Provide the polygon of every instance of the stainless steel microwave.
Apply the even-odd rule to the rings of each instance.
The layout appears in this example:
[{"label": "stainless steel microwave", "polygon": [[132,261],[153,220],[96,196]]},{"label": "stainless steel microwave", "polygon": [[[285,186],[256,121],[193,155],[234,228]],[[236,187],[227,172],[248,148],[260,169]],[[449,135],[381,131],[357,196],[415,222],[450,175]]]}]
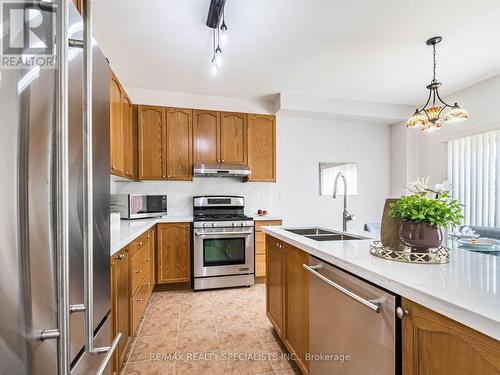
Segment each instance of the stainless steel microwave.
[{"label": "stainless steel microwave", "polygon": [[167,195],[130,194],[117,194],[111,196],[111,211],[120,213],[122,219],[136,219],[157,217],[167,215]]}]

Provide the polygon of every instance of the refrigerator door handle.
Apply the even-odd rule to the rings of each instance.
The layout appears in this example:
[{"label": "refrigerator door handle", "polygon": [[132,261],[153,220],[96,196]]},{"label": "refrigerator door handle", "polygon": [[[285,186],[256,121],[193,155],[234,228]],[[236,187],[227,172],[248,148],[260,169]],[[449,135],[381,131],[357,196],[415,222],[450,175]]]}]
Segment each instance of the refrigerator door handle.
[{"label": "refrigerator door handle", "polygon": [[97,373],[102,374],[107,366],[110,359],[121,337],[120,333],[115,337],[110,347],[95,347],[94,342],[94,299],[93,276],[94,272],[93,265],[93,241],[94,237],[93,232],[93,154],[92,150],[93,146],[92,127],[92,82],[92,61],[93,57],[92,48],[92,0],[85,0],[83,6],[84,39],[83,40],[84,65],[83,74],[84,78],[83,87],[84,94],[83,107],[83,205],[83,236],[84,258],[84,275],[85,279],[84,294],[84,303],[85,319],[85,351],[90,354],[97,354],[106,353]]},{"label": "refrigerator door handle", "polygon": [[104,349],[106,350],[106,354],[97,371],[96,370],[96,375],[103,375],[105,371],[120,340],[122,335],[123,334],[119,333],[117,335],[112,342],[110,347],[98,348],[100,349]]},{"label": "refrigerator door handle", "polygon": [[94,310],[93,301],[94,297],[93,282],[93,195],[92,132],[92,15],[91,0],[85,0],[83,4],[83,21],[84,27],[83,50],[84,55],[83,68],[83,89],[84,93],[83,104],[83,237],[84,259],[84,289],[85,321],[85,352],[92,354],[96,354],[102,352],[94,347]]},{"label": "refrigerator door handle", "polygon": [[57,28],[56,43],[58,47],[57,69],[58,68],[56,131],[56,171],[57,209],[56,213],[57,231],[56,247],[57,259],[57,271],[58,329],[44,330],[41,334],[41,340],[58,338],[58,375],[66,375],[70,373],[69,328],[69,165],[69,155],[68,150],[69,146],[68,77],[68,48],[69,0],[60,0],[56,15]]}]

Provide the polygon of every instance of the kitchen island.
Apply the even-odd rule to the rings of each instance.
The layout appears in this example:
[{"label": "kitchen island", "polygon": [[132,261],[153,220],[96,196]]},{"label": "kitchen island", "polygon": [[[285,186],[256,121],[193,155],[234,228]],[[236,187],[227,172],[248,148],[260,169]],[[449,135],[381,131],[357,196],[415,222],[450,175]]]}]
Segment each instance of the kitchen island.
[{"label": "kitchen island", "polygon": [[[308,308],[300,305],[309,305],[309,272],[301,269],[302,264],[314,265],[320,261],[328,263],[401,297],[398,306],[406,315],[402,320],[402,344],[396,344],[403,353],[403,374],[446,373],[433,367],[437,363],[445,363],[440,366],[455,374],[458,368],[476,373],[500,374],[500,289],[500,257],[469,251],[456,247],[452,250],[450,263],[442,265],[409,264],[381,259],[369,254],[371,240],[317,241],[288,231],[280,227],[263,227],[262,231],[267,234],[268,248],[273,250],[268,252],[268,317],[287,347],[299,357],[298,364],[303,373],[308,373],[309,364],[303,354],[308,352],[309,325],[301,322],[309,319]],[[457,360],[448,360],[450,353],[465,353]],[[280,292],[284,297],[279,299]]]}]

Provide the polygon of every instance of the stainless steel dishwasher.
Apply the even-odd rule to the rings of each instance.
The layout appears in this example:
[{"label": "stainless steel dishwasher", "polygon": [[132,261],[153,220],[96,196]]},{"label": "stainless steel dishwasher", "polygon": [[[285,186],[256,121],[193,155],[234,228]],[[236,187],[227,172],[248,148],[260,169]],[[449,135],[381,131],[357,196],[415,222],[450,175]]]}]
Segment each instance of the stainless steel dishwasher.
[{"label": "stainless steel dishwasher", "polygon": [[396,296],[387,292],[324,262],[315,259],[312,265],[303,265],[306,270],[310,272],[310,292],[309,303],[310,375],[330,375],[334,374],[351,375],[391,375],[397,373],[396,336]]}]

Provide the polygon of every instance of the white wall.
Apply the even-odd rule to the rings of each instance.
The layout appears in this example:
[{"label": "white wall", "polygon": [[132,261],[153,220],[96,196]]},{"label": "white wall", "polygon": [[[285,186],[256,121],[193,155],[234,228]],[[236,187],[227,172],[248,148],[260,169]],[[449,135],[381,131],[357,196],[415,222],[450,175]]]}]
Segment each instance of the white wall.
[{"label": "white wall", "polygon": [[468,121],[455,125],[445,125],[441,130],[431,133],[422,133],[417,129],[406,129],[404,122],[391,126],[391,140],[393,147],[391,154],[391,191],[392,195],[400,194],[401,185],[418,177],[430,177],[431,183],[437,183],[447,179],[447,147],[444,141],[450,138],[458,138],[482,131],[488,131],[495,128],[500,128],[500,75],[491,78],[449,95],[444,100],[452,104],[456,101],[467,110],[470,117]]},{"label": "white wall", "polygon": [[341,228],[342,199],[333,200],[330,196],[319,196],[319,162],[349,161],[358,163],[358,195],[349,197],[349,208],[356,216],[356,221],[349,224],[349,228],[361,230],[365,222],[380,222],[383,206],[390,189],[390,127],[382,125],[277,117],[277,183],[242,183],[235,179],[198,178],[191,182],[115,182],[113,188],[116,192],[159,192],[168,194],[168,208],[171,214],[192,214],[192,196],[207,194],[245,195],[248,214],[254,213],[258,208],[267,209],[271,215],[282,217],[287,225],[320,225],[336,228]]}]

